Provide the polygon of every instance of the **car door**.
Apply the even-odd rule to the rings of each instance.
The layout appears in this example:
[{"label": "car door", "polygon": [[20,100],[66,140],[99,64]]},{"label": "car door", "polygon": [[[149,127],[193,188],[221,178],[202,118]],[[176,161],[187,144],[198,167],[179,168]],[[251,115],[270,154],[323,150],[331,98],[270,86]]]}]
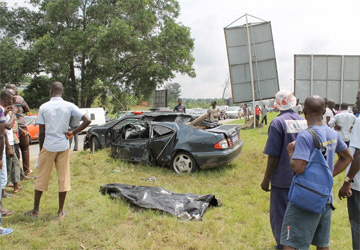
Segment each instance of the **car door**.
[{"label": "car door", "polygon": [[111,149],[112,157],[117,158],[122,158],[134,162],[142,162],[147,163],[150,161],[149,138],[149,130],[147,124],[143,121],[138,118],[135,122],[124,124],[124,126],[119,130],[112,135],[117,137],[111,141]]},{"label": "car door", "polygon": [[164,125],[158,124],[151,124],[150,129],[150,140],[149,145],[152,155],[153,156],[155,161],[160,165],[164,165],[165,164],[171,160],[171,155],[173,151],[175,143],[176,143],[176,132],[174,129]]}]

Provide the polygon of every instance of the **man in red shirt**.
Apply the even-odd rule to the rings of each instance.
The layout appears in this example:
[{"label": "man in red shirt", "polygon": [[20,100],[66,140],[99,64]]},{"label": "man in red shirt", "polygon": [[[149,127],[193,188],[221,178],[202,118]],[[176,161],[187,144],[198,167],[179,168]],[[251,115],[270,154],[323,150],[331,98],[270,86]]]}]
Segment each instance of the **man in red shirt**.
[{"label": "man in red shirt", "polygon": [[258,126],[260,117],[260,108],[257,104],[255,108],[256,122],[256,126]]}]

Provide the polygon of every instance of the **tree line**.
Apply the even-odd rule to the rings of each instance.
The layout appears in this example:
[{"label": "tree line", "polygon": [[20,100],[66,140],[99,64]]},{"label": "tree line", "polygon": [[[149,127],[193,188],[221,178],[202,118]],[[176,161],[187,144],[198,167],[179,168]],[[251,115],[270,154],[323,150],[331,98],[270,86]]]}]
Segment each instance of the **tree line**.
[{"label": "tree line", "polygon": [[191,37],[190,29],[177,21],[180,11],[179,3],[175,0],[59,0],[55,1],[47,0],[30,0],[31,8],[21,6],[9,7],[5,2],[0,2],[0,79],[0,87],[9,82],[18,85],[26,81],[30,84],[24,91],[25,99],[35,108],[48,99],[49,93],[48,85],[54,80],[62,82],[65,89],[64,98],[69,100],[72,96],[80,107],[91,107],[94,103],[119,110],[140,100],[146,100],[152,97],[153,90],[174,78],[176,73],[186,74],[195,78],[195,71],[193,67],[194,59],[192,55],[194,47],[194,41]]}]

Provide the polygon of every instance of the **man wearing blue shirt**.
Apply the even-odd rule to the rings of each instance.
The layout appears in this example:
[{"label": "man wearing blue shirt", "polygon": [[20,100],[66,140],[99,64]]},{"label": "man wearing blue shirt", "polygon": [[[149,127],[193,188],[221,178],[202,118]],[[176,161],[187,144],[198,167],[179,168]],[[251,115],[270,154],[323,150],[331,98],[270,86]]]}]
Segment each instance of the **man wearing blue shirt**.
[{"label": "man wearing blue shirt", "polygon": [[[285,214],[281,231],[281,244],[284,245],[284,249],[309,249],[311,244],[316,246],[319,249],[325,250],[329,249],[332,206],[332,194],[328,201],[328,205],[326,210],[320,214],[309,212],[293,205],[289,201]],[[306,98],[304,105],[304,113],[308,124],[316,133],[320,142],[326,149],[326,160],[334,176],[342,172],[352,160],[352,156],[349,151],[346,145],[338,133],[322,122],[325,109],[325,102],[323,98],[315,95]],[[289,144],[287,148],[290,160],[290,165],[294,172],[299,175],[306,171],[306,166],[309,160],[311,153],[314,149],[314,143],[312,135],[307,129],[300,132],[295,141]],[[338,158],[334,165],[335,154],[337,152]]]},{"label": "man wearing blue shirt", "polygon": [[173,111],[184,113],[186,112],[185,106],[183,105],[182,104],[182,99],[179,98],[178,101],[178,105],[176,105]]},{"label": "man wearing blue shirt", "polygon": [[[23,215],[27,216],[38,217],[40,201],[43,191],[47,191],[52,168],[54,163],[57,170],[59,190],[59,203],[58,218],[62,218],[66,215],[63,209],[67,191],[71,191],[70,180],[70,156],[69,139],[70,139],[89,125],[91,121],[86,115],[82,113],[80,109],[75,105],[62,99],[63,89],[63,85],[59,82],[55,82],[51,84],[50,96],[51,94],[51,100],[45,103],[40,106],[37,123],[39,124],[39,143],[40,149],[38,174],[35,185],[35,198],[33,210],[28,211]],[[80,119],[83,121],[80,126],[72,131],[68,131],[71,118]]]},{"label": "man wearing blue shirt", "polygon": [[291,182],[293,176],[293,172],[289,164],[290,160],[286,148],[289,143],[295,140],[298,133],[302,130],[307,128],[307,124],[305,119],[296,113],[292,109],[296,104],[296,98],[290,91],[282,90],[276,94],[274,105],[276,109],[280,110],[280,114],[275,118],[271,122],[268,133],[268,139],[264,151],[268,156],[267,166],[263,180],[260,187],[265,191],[270,191],[269,184],[271,181],[270,206],[270,221],[273,234],[276,241],[277,242],[276,249],[282,249],[283,247],[280,243],[280,236],[282,223],[288,201],[288,194]]}]

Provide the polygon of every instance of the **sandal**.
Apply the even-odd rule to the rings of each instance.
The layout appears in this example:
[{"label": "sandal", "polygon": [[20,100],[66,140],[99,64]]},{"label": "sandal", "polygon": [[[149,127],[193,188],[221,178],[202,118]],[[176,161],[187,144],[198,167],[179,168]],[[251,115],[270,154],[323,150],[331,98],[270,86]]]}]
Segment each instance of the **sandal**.
[{"label": "sandal", "polygon": [[17,189],[14,189],[13,193],[15,194],[22,190],[22,187],[18,187]]},{"label": "sandal", "polygon": [[24,213],[24,215],[25,217],[38,218],[38,217],[37,213],[36,216],[33,212],[33,210],[30,210]]},{"label": "sandal", "polygon": [[56,220],[61,220],[65,218],[66,214],[66,213],[64,210],[61,214],[58,214],[57,218],[56,216]]},{"label": "sandal", "polygon": [[1,216],[4,217],[9,216],[15,213],[11,210],[3,209],[1,211]]},{"label": "sandal", "polygon": [[11,228],[4,228],[0,227],[0,236],[3,236],[11,234],[13,231],[13,229]]},{"label": "sandal", "polygon": [[2,196],[2,198],[7,198],[11,197],[11,194],[7,193],[4,193]]}]

